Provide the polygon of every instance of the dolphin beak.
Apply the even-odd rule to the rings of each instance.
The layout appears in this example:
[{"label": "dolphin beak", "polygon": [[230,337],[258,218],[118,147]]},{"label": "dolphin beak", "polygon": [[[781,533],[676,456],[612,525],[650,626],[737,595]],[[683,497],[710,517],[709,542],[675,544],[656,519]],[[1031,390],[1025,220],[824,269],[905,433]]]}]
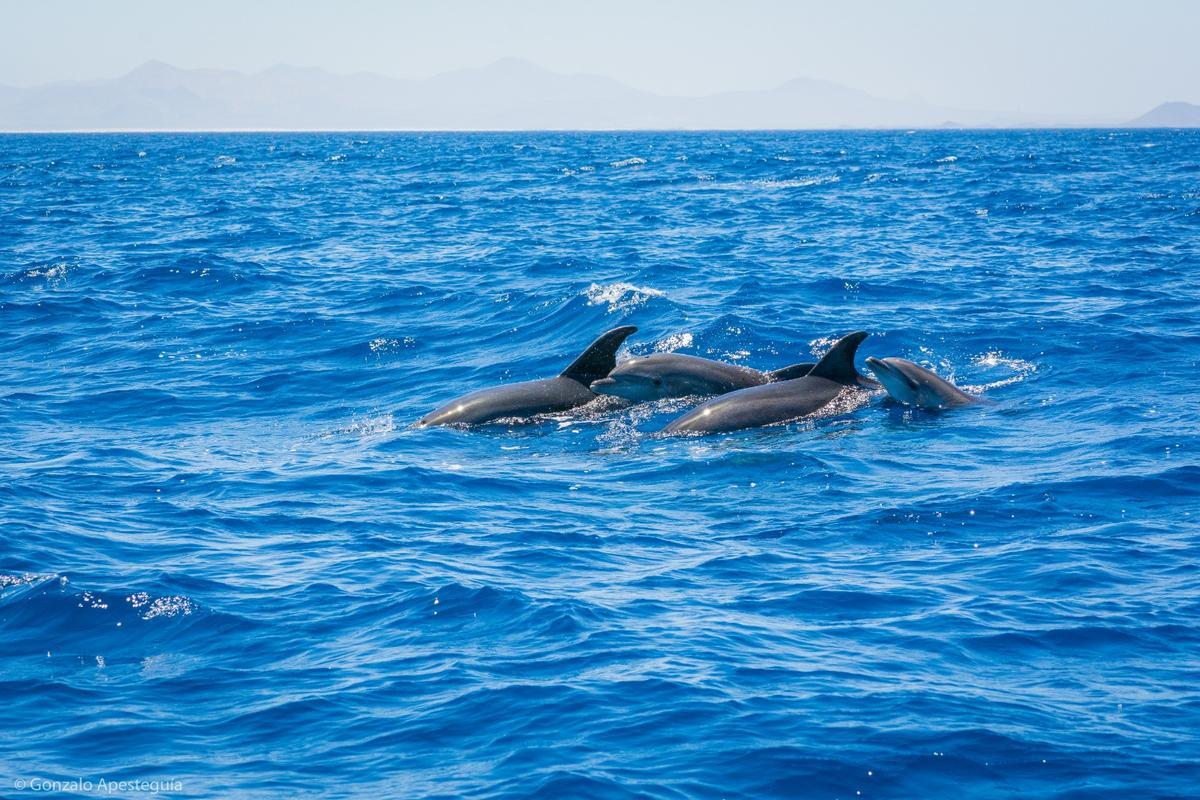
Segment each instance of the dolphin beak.
[{"label": "dolphin beak", "polygon": [[885,375],[891,368],[883,361],[875,357],[868,357],[865,361],[866,365],[876,374],[884,373]]},{"label": "dolphin beak", "polygon": [[[869,357],[864,361],[868,367],[878,378],[890,372],[892,368],[882,360],[874,357]],[[883,384],[878,380],[866,376],[862,376],[859,381],[860,385],[866,388],[873,389],[883,388]]]},{"label": "dolphin beak", "polygon": [[616,380],[611,378],[606,377],[592,382],[589,388],[595,393],[603,393],[605,388],[616,385]]},{"label": "dolphin beak", "polygon": [[883,388],[888,391],[888,384],[884,379],[889,378],[901,381],[912,390],[916,390],[916,385],[903,370],[889,363],[885,360],[874,357],[868,357],[865,361],[867,367],[881,380],[877,381],[866,379],[873,388]]}]

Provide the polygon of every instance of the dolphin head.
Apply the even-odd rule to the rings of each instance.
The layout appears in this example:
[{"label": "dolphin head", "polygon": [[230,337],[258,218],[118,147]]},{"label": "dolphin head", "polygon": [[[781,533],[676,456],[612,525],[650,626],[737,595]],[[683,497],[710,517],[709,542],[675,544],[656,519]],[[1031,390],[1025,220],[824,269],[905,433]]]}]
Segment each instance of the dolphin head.
[{"label": "dolphin head", "polygon": [[620,363],[604,378],[590,383],[590,389],[597,394],[613,396],[636,402],[643,402],[698,393],[696,389],[690,386],[686,378],[663,368],[662,360],[654,355],[632,358]]},{"label": "dolphin head", "polygon": [[929,370],[905,359],[891,357],[882,359],[868,357],[865,362],[892,398],[907,405],[931,409],[966,404],[975,400]]}]

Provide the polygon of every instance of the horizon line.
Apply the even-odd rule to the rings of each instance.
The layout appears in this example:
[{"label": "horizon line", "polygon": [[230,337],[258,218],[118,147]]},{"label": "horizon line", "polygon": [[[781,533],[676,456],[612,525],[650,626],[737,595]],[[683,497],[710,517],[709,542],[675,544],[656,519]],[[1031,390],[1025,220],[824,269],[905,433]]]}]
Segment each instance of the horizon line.
[{"label": "horizon line", "polygon": [[891,132],[1003,132],[1032,131],[1111,131],[1166,130],[1193,131],[1198,129],[1190,126],[1139,126],[1121,124],[1113,125],[968,126],[909,126],[887,127],[767,128],[109,128],[20,130],[0,129],[0,135],[131,134],[301,133],[460,133],[469,134],[502,133],[738,133],[773,132],[788,133]]}]

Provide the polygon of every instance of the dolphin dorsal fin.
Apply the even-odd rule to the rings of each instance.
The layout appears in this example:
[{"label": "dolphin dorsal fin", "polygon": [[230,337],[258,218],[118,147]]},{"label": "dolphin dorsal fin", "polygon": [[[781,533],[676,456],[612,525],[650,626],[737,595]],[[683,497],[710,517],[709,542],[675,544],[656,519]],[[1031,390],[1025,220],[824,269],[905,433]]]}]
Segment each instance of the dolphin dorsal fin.
[{"label": "dolphin dorsal fin", "polygon": [[858,346],[869,334],[864,331],[856,331],[840,339],[811,370],[808,375],[814,377],[819,377],[843,384],[859,384],[863,379],[854,366],[854,359]]},{"label": "dolphin dorsal fin", "polygon": [[785,367],[777,370],[767,372],[767,377],[773,382],[796,379],[804,376],[810,373],[815,366],[814,362],[804,362]]},{"label": "dolphin dorsal fin", "polygon": [[593,341],[584,352],[573,361],[560,375],[577,381],[588,387],[593,381],[607,377],[616,364],[615,353],[628,336],[637,331],[636,326],[622,326],[606,332]]}]

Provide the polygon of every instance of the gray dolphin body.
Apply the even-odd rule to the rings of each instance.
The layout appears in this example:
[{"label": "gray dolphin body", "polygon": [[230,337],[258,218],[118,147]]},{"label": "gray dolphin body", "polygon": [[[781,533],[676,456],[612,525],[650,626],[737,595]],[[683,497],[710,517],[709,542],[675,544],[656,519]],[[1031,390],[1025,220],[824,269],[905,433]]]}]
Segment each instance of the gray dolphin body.
[{"label": "gray dolphin body", "polygon": [[874,382],[858,373],[854,366],[854,356],[859,345],[868,334],[859,330],[843,338],[803,377],[746,388],[716,397],[669,423],[662,431],[667,434],[715,433],[763,426],[803,418],[825,407],[849,387],[862,388],[872,387]]},{"label": "gray dolphin body", "polygon": [[598,397],[588,388],[590,383],[603,377],[615,367],[615,353],[626,338],[638,329],[634,326],[622,326],[602,334],[561,374],[553,378],[503,385],[474,392],[453,400],[425,416],[417,423],[418,427],[457,424],[479,424],[497,419],[526,417],[565,410],[585,404]]},{"label": "gray dolphin body", "polygon": [[981,399],[967,394],[929,370],[905,359],[893,358],[880,359],[868,357],[866,363],[893,399],[908,405],[928,409],[937,409],[978,403]]},{"label": "gray dolphin body", "polygon": [[815,365],[811,363],[793,365],[773,372],[762,372],[746,367],[687,355],[671,353],[655,353],[647,356],[631,358],[618,364],[606,377],[593,382],[590,387],[593,392],[638,402],[697,395],[717,395],[774,381],[793,379],[805,375]]}]

